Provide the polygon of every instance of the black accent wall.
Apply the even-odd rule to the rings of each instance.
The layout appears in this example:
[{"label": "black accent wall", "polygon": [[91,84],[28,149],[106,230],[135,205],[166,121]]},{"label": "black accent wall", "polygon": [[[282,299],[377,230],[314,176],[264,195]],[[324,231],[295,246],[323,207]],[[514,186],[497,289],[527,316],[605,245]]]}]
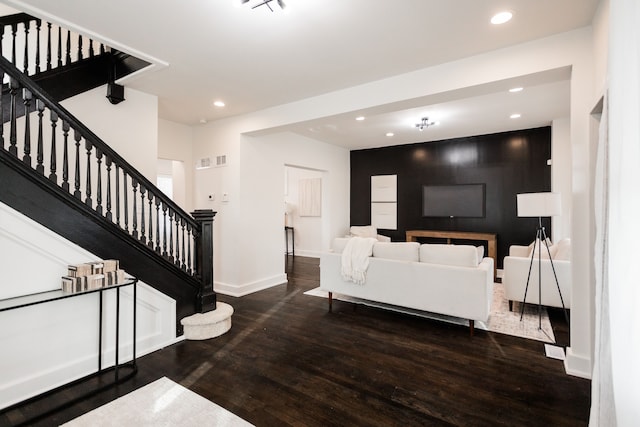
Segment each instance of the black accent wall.
[{"label": "black accent wall", "polygon": [[[551,157],[551,127],[531,129],[440,141],[351,151],[350,155],[351,171],[351,225],[366,225],[371,223],[371,175],[397,175],[397,201],[398,217],[397,230],[380,230],[380,234],[388,235],[395,241],[405,241],[405,231],[414,229],[467,231],[496,233],[498,238],[498,268],[502,268],[502,261],[511,244],[528,244],[534,239],[537,226],[537,218],[517,218],[516,193],[551,191],[551,167],[546,164]],[[485,206],[485,216],[480,218],[440,218],[422,217],[422,185],[474,184],[485,184],[486,193]],[[550,218],[543,218],[543,224],[546,228],[547,236],[551,235]]]}]

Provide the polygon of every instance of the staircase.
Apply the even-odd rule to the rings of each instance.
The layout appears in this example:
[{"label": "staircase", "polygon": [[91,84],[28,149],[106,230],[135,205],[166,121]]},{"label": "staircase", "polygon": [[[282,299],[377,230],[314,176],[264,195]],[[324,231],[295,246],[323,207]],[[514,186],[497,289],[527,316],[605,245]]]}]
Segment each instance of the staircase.
[{"label": "staircase", "polygon": [[[151,65],[145,61],[67,30],[24,13],[0,17],[0,41],[9,39],[11,47],[10,52],[3,52],[0,42],[0,55],[5,57],[22,72],[26,74],[46,92],[59,102],[73,96],[115,81],[123,77]],[[18,108],[22,108],[19,103]]]},{"label": "staircase", "polygon": [[0,79],[3,83],[0,95],[0,201],[101,258],[119,259],[121,265],[127,272],[176,300],[176,334],[182,335],[183,327],[179,320],[190,315],[216,310],[216,296],[213,290],[213,254],[212,225],[215,211],[199,210],[191,215],[185,212],[101,139],[59,104],[62,100],[110,82],[149,64],[140,60],[57,27],[26,14],[0,17],[0,41],[7,35],[11,40],[11,53],[0,52]]}]

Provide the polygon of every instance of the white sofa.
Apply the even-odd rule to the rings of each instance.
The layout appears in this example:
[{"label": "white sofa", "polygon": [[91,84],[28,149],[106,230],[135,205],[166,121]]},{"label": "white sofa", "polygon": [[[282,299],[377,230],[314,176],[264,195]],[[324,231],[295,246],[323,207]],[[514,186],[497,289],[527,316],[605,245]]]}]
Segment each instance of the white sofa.
[{"label": "white sofa", "polygon": [[417,242],[375,242],[373,246],[364,284],[358,284],[344,280],[341,274],[342,252],[346,244],[347,238],[335,238],[331,252],[321,254],[320,267],[320,288],[329,293],[329,309],[331,310],[333,293],[404,307],[468,319],[471,335],[473,335],[474,320],[486,321],[490,313],[493,291],[493,258],[483,257],[483,249],[468,245],[421,244]]},{"label": "white sofa", "polygon": [[541,298],[538,293],[539,285],[539,264],[537,250],[531,265],[531,253],[533,249],[533,243],[528,246],[511,245],[508,256],[504,258],[502,282],[505,290],[505,296],[509,301],[509,307],[512,311],[512,301],[523,302],[530,264],[531,266],[531,275],[529,279],[529,287],[527,292],[526,303],[537,304],[541,301],[542,306],[561,307],[563,301],[565,308],[571,308],[571,288],[572,284],[571,261],[571,239],[563,239],[554,245],[550,245],[550,251],[562,296],[562,301],[560,297],[547,251],[543,243],[540,262],[542,280],[540,288]]},{"label": "white sofa", "polygon": [[347,237],[364,237],[362,238],[370,237],[375,239],[381,242],[389,242],[392,240],[387,236],[381,235],[377,233],[377,228],[370,225],[364,226],[351,226]]}]

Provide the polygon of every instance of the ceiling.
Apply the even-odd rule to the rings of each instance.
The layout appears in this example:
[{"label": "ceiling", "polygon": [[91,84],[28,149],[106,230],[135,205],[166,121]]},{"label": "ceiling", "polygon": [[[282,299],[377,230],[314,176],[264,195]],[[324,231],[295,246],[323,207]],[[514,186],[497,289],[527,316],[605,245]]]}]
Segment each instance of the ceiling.
[{"label": "ceiling", "polygon": [[[590,25],[599,0],[285,0],[288,8],[284,14],[274,2],[275,13],[262,6],[254,9],[236,4],[239,0],[112,0],[108,1],[88,0],[3,0],[10,6],[71,28],[158,64],[153,71],[140,74],[126,81],[126,86],[159,96],[159,117],[175,122],[194,125],[252,112],[416,70]],[[417,100],[368,114],[365,120],[356,122],[352,115],[334,116],[289,126],[286,130],[352,149],[441,139],[548,125],[553,118],[569,116],[569,69],[547,74],[523,77],[524,91],[514,94],[507,92],[509,81],[465,93],[451,94],[451,98]],[[512,11],[515,18],[501,26],[490,25],[489,20],[494,13],[506,9]],[[413,125],[426,115],[437,116],[441,124],[420,132]],[[221,108],[213,106],[214,100],[223,100],[227,105]],[[508,119],[514,111],[523,114],[519,120]]]}]

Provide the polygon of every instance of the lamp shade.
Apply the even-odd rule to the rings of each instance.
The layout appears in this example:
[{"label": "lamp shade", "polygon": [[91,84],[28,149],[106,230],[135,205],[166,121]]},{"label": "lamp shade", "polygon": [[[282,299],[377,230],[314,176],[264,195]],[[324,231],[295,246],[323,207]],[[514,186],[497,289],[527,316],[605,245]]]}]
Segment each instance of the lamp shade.
[{"label": "lamp shade", "polygon": [[559,193],[545,192],[541,193],[531,193],[517,194],[517,215],[520,217],[543,217],[556,216],[561,214],[561,198]]}]

